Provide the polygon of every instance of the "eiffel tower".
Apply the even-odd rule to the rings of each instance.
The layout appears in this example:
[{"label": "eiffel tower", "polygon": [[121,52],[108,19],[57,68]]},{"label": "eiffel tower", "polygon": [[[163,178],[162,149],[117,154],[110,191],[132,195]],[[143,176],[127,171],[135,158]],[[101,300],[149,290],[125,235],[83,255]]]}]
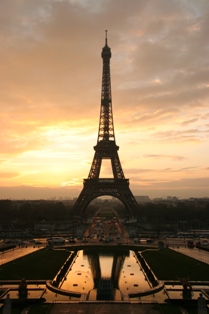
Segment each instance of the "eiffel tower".
[{"label": "eiffel tower", "polygon": [[[106,32],[105,45],[102,50],[101,56],[103,60],[102,88],[101,95],[101,100],[100,117],[97,144],[94,148],[95,152],[90,171],[87,179],[84,179],[83,188],[79,196],[74,205],[73,212],[77,215],[83,216],[84,213],[89,203],[94,199],[100,196],[107,195],[115,197],[121,201],[129,212],[131,216],[138,211],[138,205],[129,187],[129,180],[125,178],[119,158],[118,153],[119,148],[116,144],[114,130],[112,106],[111,89],[110,66],[111,50],[108,45],[107,40],[107,30]],[[99,178],[103,158],[111,160],[113,178]]]}]

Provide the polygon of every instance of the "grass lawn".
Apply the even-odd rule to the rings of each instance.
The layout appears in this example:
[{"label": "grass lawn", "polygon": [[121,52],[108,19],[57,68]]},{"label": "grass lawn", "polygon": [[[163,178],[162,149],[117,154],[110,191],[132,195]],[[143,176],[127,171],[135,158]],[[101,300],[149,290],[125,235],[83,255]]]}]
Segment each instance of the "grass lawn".
[{"label": "grass lawn", "polygon": [[184,277],[188,278],[192,281],[209,281],[209,265],[194,259],[175,251],[168,249],[156,251],[144,251],[142,254],[146,261],[153,271],[159,280],[177,280]]},{"label": "grass lawn", "polygon": [[65,261],[69,257],[70,252],[66,250],[51,250],[44,249],[40,250],[7,263],[0,266],[0,280],[19,280],[26,277],[26,280],[52,280]]}]

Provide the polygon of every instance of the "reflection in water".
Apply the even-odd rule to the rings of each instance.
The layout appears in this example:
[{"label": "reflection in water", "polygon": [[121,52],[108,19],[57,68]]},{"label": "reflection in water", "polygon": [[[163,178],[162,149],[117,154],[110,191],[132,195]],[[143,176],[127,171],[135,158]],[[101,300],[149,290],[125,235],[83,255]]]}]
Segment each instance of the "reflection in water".
[{"label": "reflection in water", "polygon": [[130,293],[134,293],[145,290],[150,288],[147,281],[146,281],[143,273],[140,269],[140,265],[137,261],[134,252],[125,249],[117,250],[109,248],[105,249],[98,250],[87,249],[79,251],[77,257],[68,274],[66,279],[60,288],[65,290],[88,294],[88,298],[91,300],[96,300],[97,290],[102,288],[99,285],[102,279],[107,279],[111,281],[110,286],[112,285],[115,290],[115,299],[121,299],[120,295],[126,295]]},{"label": "reflection in water", "polygon": [[101,277],[106,278],[104,277],[111,278],[111,273],[113,261],[113,256],[108,256],[103,254],[99,254],[99,259],[101,271]]}]

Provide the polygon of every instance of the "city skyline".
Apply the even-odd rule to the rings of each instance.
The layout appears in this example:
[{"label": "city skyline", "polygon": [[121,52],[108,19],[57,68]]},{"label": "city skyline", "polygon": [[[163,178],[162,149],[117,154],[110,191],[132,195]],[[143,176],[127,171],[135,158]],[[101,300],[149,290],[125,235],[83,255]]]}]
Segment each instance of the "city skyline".
[{"label": "city skyline", "polygon": [[[147,195],[151,198],[171,196],[182,198],[209,196],[209,167],[208,162],[209,148],[209,83],[208,79],[209,67],[208,52],[209,2],[205,0],[168,1],[164,0],[129,0],[102,1],[92,0],[53,0],[21,1],[9,0],[0,3],[1,69],[0,115],[1,119],[0,186],[0,198],[23,199],[32,199],[58,197],[78,197],[83,185],[83,179],[87,178],[93,158],[98,132],[102,76],[102,65],[101,52],[105,42],[105,30],[108,29],[108,44],[112,52],[111,64],[112,98],[116,144],[120,147],[119,155],[126,179],[130,179],[130,187],[134,195]],[[108,163],[104,163],[100,177],[112,177]]]}]

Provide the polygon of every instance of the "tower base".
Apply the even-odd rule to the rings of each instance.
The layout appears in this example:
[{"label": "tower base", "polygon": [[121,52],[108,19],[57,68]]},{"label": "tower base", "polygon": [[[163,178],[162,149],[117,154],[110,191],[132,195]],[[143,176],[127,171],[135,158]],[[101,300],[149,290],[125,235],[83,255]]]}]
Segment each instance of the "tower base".
[{"label": "tower base", "polygon": [[136,214],[139,207],[129,187],[129,179],[104,179],[100,179],[84,179],[84,184],[83,189],[80,194],[74,206],[74,211],[75,215],[83,216],[89,203],[94,199],[101,196],[112,196],[120,200],[125,206],[128,210],[131,216],[134,216],[134,212]]}]

